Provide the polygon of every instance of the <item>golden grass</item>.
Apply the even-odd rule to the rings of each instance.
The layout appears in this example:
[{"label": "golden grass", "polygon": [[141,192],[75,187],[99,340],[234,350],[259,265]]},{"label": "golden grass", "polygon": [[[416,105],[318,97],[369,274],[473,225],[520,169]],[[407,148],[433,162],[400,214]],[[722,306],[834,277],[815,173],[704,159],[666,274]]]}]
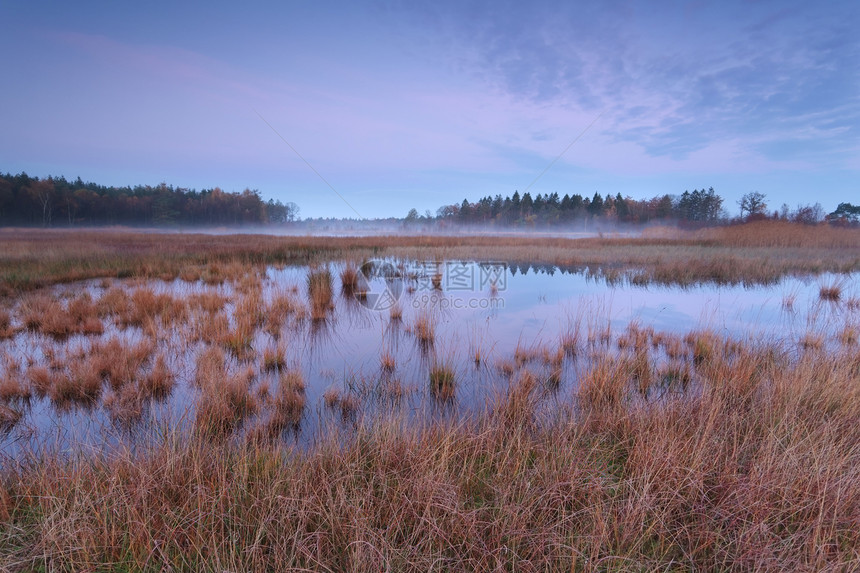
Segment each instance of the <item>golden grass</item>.
[{"label": "golden grass", "polygon": [[169,397],[176,384],[176,378],[167,365],[164,354],[159,354],[156,359],[151,371],[141,380],[140,389],[142,395],[156,400],[164,400]]},{"label": "golden grass", "polygon": [[396,367],[396,360],[393,354],[385,350],[380,357],[380,367],[382,371],[386,373],[390,373],[394,371]]},{"label": "golden grass", "polygon": [[430,311],[422,311],[416,316],[415,321],[412,327],[412,330],[419,343],[426,346],[432,345],[435,340],[435,320]]},{"label": "golden grass", "polygon": [[286,350],[281,344],[275,344],[267,347],[263,353],[263,371],[279,371],[286,366]]},{"label": "golden grass", "polygon": [[11,316],[9,312],[4,308],[0,308],[0,340],[7,338],[11,338],[14,334],[11,321]]},{"label": "golden grass", "polygon": [[674,238],[605,238],[573,239],[538,236],[396,236],[365,237],[279,237],[260,235],[223,235],[183,234],[181,238],[168,234],[151,234],[115,230],[95,231],[18,229],[0,233],[0,294],[34,289],[46,285],[89,278],[138,276],[161,278],[200,269],[202,280],[212,285],[244,276],[246,264],[306,264],[391,256],[421,260],[493,260],[514,263],[547,263],[566,267],[610,265],[626,269],[620,274],[639,282],[687,284],[704,281],[770,283],[789,273],[847,272],[860,269],[860,230],[775,222],[759,222],[673,234]]},{"label": "golden grass", "polygon": [[832,284],[819,286],[819,297],[823,300],[834,302],[838,302],[842,296],[843,286],[839,281]]},{"label": "golden grass", "polygon": [[454,368],[449,364],[445,363],[442,363],[431,366],[429,374],[430,394],[436,399],[442,401],[450,401],[455,397],[456,391],[456,378]]},{"label": "golden grass", "polygon": [[[654,382],[675,392],[652,399],[637,398],[640,381],[634,376],[636,346],[632,342],[622,354],[605,347],[577,382],[578,390],[557,415],[541,415],[538,377],[524,368],[486,412],[468,422],[406,425],[398,418],[354,426],[349,435],[329,433],[300,453],[275,440],[216,441],[229,417],[218,410],[254,411],[230,396],[230,377],[247,389],[249,374],[226,374],[224,351],[214,346],[200,356],[219,375],[206,383],[206,432],[191,435],[167,432],[147,447],[120,448],[109,455],[49,456],[4,466],[0,481],[0,569],[231,570],[488,570],[503,562],[512,570],[854,570],[860,562],[856,501],[860,496],[860,386],[860,354],[847,348],[800,354],[779,346],[737,343],[700,330],[689,337],[691,346],[705,340],[710,352],[696,364],[692,354],[656,369]],[[302,375],[294,371],[280,377],[266,431],[278,434],[305,416]],[[119,416],[138,417],[140,404],[128,386],[104,403]],[[324,401],[347,421],[361,405],[354,395],[328,391]],[[0,404],[0,427],[14,426],[21,414]],[[638,351],[658,352],[651,343]]]},{"label": "golden grass", "polygon": [[326,268],[312,269],[307,276],[307,289],[311,312],[311,319],[314,321],[321,321],[326,319],[333,308],[333,292],[331,272]]},{"label": "golden grass", "polygon": [[288,427],[299,428],[304,411],[306,402],[305,391],[305,381],[300,371],[292,370],[281,374],[278,389],[274,402],[272,415],[268,423],[268,430],[271,436],[279,434]]},{"label": "golden grass", "polygon": [[[190,353],[202,341],[192,379],[196,400],[186,415],[191,431],[162,427],[130,448],[121,443],[109,452],[85,448],[69,456],[36,449],[0,466],[0,570],[762,570],[854,570],[860,563],[857,519],[860,495],[860,365],[856,329],[848,323],[832,340],[811,332],[808,345],[737,342],[703,329],[682,337],[632,325],[616,338],[600,323],[589,324],[590,353],[583,353],[579,321],[550,346],[523,346],[486,371],[504,390],[486,409],[464,419],[418,420],[385,402],[383,414],[374,414],[379,397],[399,398],[409,388],[384,375],[377,392],[327,390],[321,400],[344,421],[295,450],[284,432],[306,423],[313,412],[300,370],[287,370],[278,338],[253,365],[236,360],[226,341],[232,331],[222,295],[163,296],[145,286],[126,294],[112,286],[95,302],[83,296],[58,299],[36,293],[23,296],[15,320],[40,333],[45,326],[36,309],[57,310],[73,326],[48,326],[50,332],[74,331],[89,317],[144,323],[141,339],[114,338],[63,347],[59,337],[42,344],[43,359],[24,358],[20,371],[7,365],[0,383],[0,432],[17,428],[31,395],[49,397],[57,408],[102,406],[113,421],[126,426],[140,422],[153,400],[168,398],[183,374],[161,336],[187,319],[188,325],[177,344]],[[259,274],[244,279],[238,263],[229,258],[200,266],[201,279],[232,281],[238,295],[234,322],[253,336],[261,329],[281,332],[289,315],[309,312],[286,292],[281,302],[262,303]],[[435,361],[422,388],[453,413],[460,384],[452,361]],[[426,320],[434,340],[432,315],[424,312],[410,329],[419,341],[419,321]],[[572,390],[557,392],[566,358]],[[396,370],[393,353],[379,356],[382,371]],[[696,239],[696,249],[721,249],[716,239]],[[429,248],[455,252],[462,247],[432,241]],[[417,238],[395,248],[408,250],[425,239]],[[606,239],[599,248],[617,248]]]},{"label": "golden grass", "polygon": [[32,391],[26,381],[16,373],[7,371],[5,376],[0,377],[0,402],[4,402],[8,403],[12,402],[25,403],[29,401],[32,395]]},{"label": "golden grass", "polygon": [[403,312],[402,305],[398,301],[389,308],[389,317],[392,322],[398,322],[402,320]]},{"label": "golden grass", "polygon": [[[21,411],[8,406],[4,404],[0,404],[0,434],[7,432],[14,428],[18,424],[22,417],[22,413]],[[8,514],[8,511],[5,507],[3,512]]]}]

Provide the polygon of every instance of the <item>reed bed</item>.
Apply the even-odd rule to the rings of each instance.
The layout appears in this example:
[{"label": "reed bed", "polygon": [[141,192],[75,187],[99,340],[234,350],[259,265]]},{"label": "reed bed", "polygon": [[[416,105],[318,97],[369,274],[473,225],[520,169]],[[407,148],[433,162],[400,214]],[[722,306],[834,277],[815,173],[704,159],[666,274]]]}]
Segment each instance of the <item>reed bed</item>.
[{"label": "reed bed", "polygon": [[568,267],[596,266],[615,269],[606,277],[669,284],[693,284],[698,282],[739,283],[771,283],[791,273],[849,272],[860,269],[860,230],[775,222],[758,222],[686,232],[676,231],[669,239],[653,230],[636,239],[600,238],[573,239],[536,236],[423,236],[337,237],[280,237],[261,235],[224,235],[143,233],[127,230],[51,230],[21,229],[0,231],[0,293],[10,294],[62,282],[104,277],[178,278],[217,284],[244,275],[247,265],[325,263],[337,260],[361,260],[383,256],[422,260],[492,260],[513,263],[545,263]]},{"label": "reed bed", "polygon": [[[628,361],[610,351],[584,375],[580,389],[556,415],[542,415],[537,376],[524,369],[484,414],[466,421],[408,425],[394,417],[357,427],[351,435],[326,434],[312,447],[298,451],[281,440],[213,441],[209,432],[188,436],[176,430],[166,432],[147,448],[119,449],[110,455],[34,456],[4,467],[0,488],[0,567],[5,569],[246,570],[506,570],[854,570],[860,565],[860,448],[859,354],[845,350],[798,354],[777,345],[737,343],[698,333],[695,338],[713,340],[713,352],[697,364],[663,372],[679,390],[656,401],[642,401]],[[276,434],[302,414],[301,384],[287,374],[279,383],[276,413],[268,428]],[[680,380],[695,377],[696,391],[682,391]],[[0,423],[15,416],[13,408],[1,406]],[[345,398],[339,394],[326,402],[339,409]]]},{"label": "reed bed", "polygon": [[[333,570],[525,570],[854,570],[860,568],[860,360],[854,322],[831,335],[812,331],[789,341],[734,340],[704,328],[681,337],[633,324],[616,335],[596,313],[571,317],[552,343],[522,343],[508,355],[486,348],[475,330],[464,369],[452,356],[439,358],[435,317],[428,309],[411,314],[408,329],[422,351],[419,377],[410,380],[409,360],[385,346],[374,375],[358,381],[333,379],[320,399],[294,362],[293,330],[327,326],[301,323],[333,318],[332,274],[324,264],[309,272],[306,304],[295,289],[263,297],[264,279],[251,266],[269,260],[258,250],[230,250],[264,239],[240,237],[235,244],[212,237],[219,259],[200,258],[199,272],[183,271],[183,278],[206,290],[168,295],[146,284],[104,285],[102,296],[24,293],[7,314],[4,328],[44,340],[37,351],[0,363],[0,433],[16,429],[36,400],[47,400],[58,410],[98,411],[136,438],[103,450],[93,444],[66,451],[35,441],[0,459],[0,570]],[[176,425],[142,424],[148,410],[186,384],[191,405]],[[460,252],[450,238],[412,238],[382,248],[379,237],[345,250]],[[850,260],[839,233],[827,240],[811,238],[797,249],[835,249],[835,260]],[[483,408],[465,402],[473,379],[486,380],[495,390]],[[551,240],[508,249],[542,249],[579,257],[579,243]],[[666,249],[723,249],[720,237],[685,238]],[[736,248],[770,249],[765,231],[736,239]],[[138,255],[162,241],[118,233]],[[655,254],[663,240],[647,239],[624,248]],[[296,438],[316,415],[322,431],[301,444]],[[618,253],[618,242],[594,239],[592,246]],[[302,255],[323,262],[337,250],[323,250]],[[168,254],[164,275],[188,252]],[[89,317],[98,320],[106,332],[81,328]],[[274,258],[294,256],[292,238]],[[843,294],[829,309],[852,308]],[[677,254],[671,254],[646,272],[656,272]],[[109,261],[110,245],[93,250]],[[475,238],[478,250],[498,247]],[[24,249],[0,256],[26,258]]]}]

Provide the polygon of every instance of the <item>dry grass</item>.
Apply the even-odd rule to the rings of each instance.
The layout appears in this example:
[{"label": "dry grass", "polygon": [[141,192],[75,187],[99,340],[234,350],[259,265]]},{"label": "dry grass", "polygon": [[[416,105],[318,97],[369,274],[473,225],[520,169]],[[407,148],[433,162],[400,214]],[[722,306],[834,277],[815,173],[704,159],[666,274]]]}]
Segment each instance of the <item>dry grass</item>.
[{"label": "dry grass", "polygon": [[412,330],[419,343],[424,346],[431,346],[435,341],[435,320],[430,311],[422,311],[416,316],[415,321],[412,327]]},{"label": "dry grass", "polygon": [[156,400],[164,400],[169,397],[175,386],[176,382],[176,378],[167,365],[164,354],[158,355],[150,372],[141,380],[140,389],[142,395]]},{"label": "dry grass", "polygon": [[354,263],[348,262],[342,270],[340,274],[341,286],[341,291],[345,297],[362,297],[367,295],[366,290],[360,283],[360,277],[358,268]]},{"label": "dry grass", "polygon": [[[14,428],[18,424],[22,417],[22,411],[15,409],[3,404],[0,404],[0,434],[8,432]],[[0,563],[2,563],[2,558],[0,558]],[[7,509],[4,513],[8,513]]]},{"label": "dry grass", "polygon": [[66,409],[77,406],[91,407],[95,405],[101,396],[103,388],[103,377],[95,363],[91,361],[84,362],[73,362],[70,366],[68,372],[57,373],[52,379],[52,383],[47,393],[53,404],[59,409]]},{"label": "dry grass", "polygon": [[142,371],[147,364],[154,350],[154,345],[150,339],[142,339],[135,343],[126,343],[116,338],[112,338],[104,343],[94,343],[89,355],[89,360],[93,369],[106,378],[112,388],[118,390],[127,384],[135,382],[141,377]]},{"label": "dry grass", "polygon": [[398,322],[402,320],[403,313],[403,309],[401,304],[398,302],[394,304],[389,308],[389,317],[392,322]]},{"label": "dry grass", "polygon": [[5,376],[0,377],[0,403],[9,403],[13,402],[18,403],[28,403],[32,395],[32,392],[25,379],[21,378],[17,372],[6,372]]},{"label": "dry grass", "polygon": [[[690,337],[691,344],[706,340],[711,352],[694,367],[693,355],[657,370],[656,381],[677,392],[642,402],[632,362],[609,347],[583,376],[568,409],[549,417],[541,415],[536,375],[524,369],[486,414],[466,423],[409,426],[397,419],[353,427],[351,435],[327,434],[303,452],[290,451],[280,440],[214,441],[210,432],[193,435],[166,433],[147,448],[119,449],[113,455],[56,456],[5,466],[0,481],[0,569],[337,570],[535,570],[854,570],[860,565],[858,517],[860,494],[860,387],[855,384],[860,358],[852,349],[799,354],[777,347],[741,344],[701,331]],[[268,430],[280,432],[304,415],[300,374],[281,377]],[[353,396],[328,391],[325,402],[348,420],[358,407]],[[15,411],[0,406],[0,424],[16,424]],[[215,347],[207,358],[223,373],[224,358]],[[223,380],[212,388],[229,395]]]},{"label": "dry grass", "polygon": [[322,321],[328,318],[330,312],[333,308],[333,292],[331,272],[326,268],[320,269],[312,269],[307,276],[307,290],[311,311],[311,319],[314,321]]},{"label": "dry grass", "polygon": [[[224,371],[219,369],[217,364],[210,365],[213,369],[207,374],[206,369],[202,373],[199,363],[197,377],[201,390],[195,405],[195,429],[203,435],[212,438],[227,438],[249,418],[258,412],[259,404],[251,388],[254,377],[253,371],[249,369],[234,374],[226,375]],[[213,377],[212,372],[216,373]]]},{"label": "dry grass", "polygon": [[53,376],[54,376],[48,368],[41,366],[33,366],[27,372],[27,377],[33,390],[37,397],[43,397],[48,394],[53,384]]},{"label": "dry grass", "polygon": [[842,296],[843,286],[842,282],[836,282],[829,285],[821,285],[819,289],[819,295],[822,300],[833,302],[838,302]]},{"label": "dry grass", "polygon": [[292,370],[281,375],[278,390],[274,401],[272,414],[268,424],[269,434],[275,436],[281,433],[284,429],[289,428],[297,429],[300,425],[306,404],[305,389],[305,381],[300,371]]},{"label": "dry grass", "polygon": [[431,367],[429,375],[430,393],[435,399],[442,401],[450,401],[455,397],[456,391],[456,378],[454,369],[449,363],[440,363]]},{"label": "dry grass", "polygon": [[279,371],[286,366],[286,351],[283,345],[279,344],[275,344],[267,347],[263,353],[263,371]]},{"label": "dry grass", "polygon": [[[413,419],[416,410],[372,401],[383,395],[399,399],[405,388],[388,376],[372,399],[358,391],[326,391],[322,400],[342,420],[297,450],[283,433],[307,423],[313,412],[301,372],[286,370],[278,339],[253,366],[239,361],[225,341],[231,331],[225,300],[164,297],[144,287],[127,294],[112,286],[97,300],[28,295],[14,321],[41,332],[45,324],[36,309],[59,310],[72,327],[47,326],[53,332],[73,331],[88,316],[141,323],[164,333],[187,318],[189,334],[176,343],[190,353],[203,341],[193,373],[185,373],[161,338],[90,340],[80,347],[63,347],[59,338],[43,344],[43,359],[21,359],[21,371],[6,367],[0,386],[0,431],[18,431],[30,397],[48,396],[58,408],[102,406],[120,425],[138,424],[153,400],[169,397],[179,378],[192,374],[196,400],[187,415],[189,429],[161,427],[130,447],[121,443],[108,453],[87,447],[68,455],[36,448],[0,465],[0,570],[536,570],[856,570],[860,564],[860,448],[860,357],[850,325],[833,340],[820,337],[807,347],[731,341],[705,329],[681,338],[632,325],[609,346],[610,331],[597,322],[589,325],[590,355],[583,353],[579,325],[550,346],[525,347],[498,360],[499,370],[479,369],[505,389],[486,411],[458,419],[454,397],[469,389],[470,378],[458,379],[453,360],[434,362],[425,394],[444,403],[441,419]],[[289,316],[308,311],[287,293],[280,303],[261,304],[259,275],[243,276],[232,251],[217,261],[198,259],[200,280],[233,282],[239,295],[234,321],[253,335],[261,329],[280,332]],[[389,249],[460,252],[464,245],[448,238],[391,238]],[[579,244],[529,241],[503,247],[520,254],[539,248],[555,256],[580,257]],[[712,256],[728,238],[687,238],[664,248]],[[647,263],[652,272],[677,256],[660,254],[660,242],[630,242],[626,249],[665,260]],[[430,313],[418,316],[412,331],[418,341],[436,339]],[[808,243],[800,249],[836,249],[835,261],[851,258],[839,246]],[[146,268],[142,273],[164,273],[189,253],[172,253],[164,269]],[[566,359],[573,391],[556,391]],[[592,246],[618,253],[618,241],[595,240]],[[476,239],[476,254],[498,248]],[[291,256],[292,238],[274,258]],[[255,375],[275,363],[278,375]],[[378,237],[355,249],[389,242]],[[218,249],[233,243],[212,239]],[[257,240],[237,237],[236,246]],[[131,238],[125,248],[141,246]]]},{"label": "dry grass", "polygon": [[636,239],[600,238],[572,239],[535,236],[396,236],[362,237],[279,237],[260,235],[205,235],[183,234],[180,240],[169,234],[149,234],[126,231],[90,231],[21,229],[0,233],[0,293],[13,293],[58,283],[98,277],[170,277],[200,269],[201,279],[212,285],[246,275],[247,264],[307,264],[339,260],[394,256],[422,260],[493,260],[514,263],[549,263],[564,267],[613,265],[627,268],[619,275],[641,282],[688,284],[705,281],[724,283],[771,283],[788,273],[846,272],[860,269],[860,230],[775,222],[760,222],[675,234],[673,238],[644,237]]},{"label": "dry grass", "polygon": [[11,337],[15,334],[12,326],[10,313],[4,308],[0,308],[0,340]]},{"label": "dry grass", "polygon": [[396,360],[393,354],[388,351],[384,351],[380,357],[380,367],[382,371],[386,373],[390,373],[394,371],[396,367]]}]

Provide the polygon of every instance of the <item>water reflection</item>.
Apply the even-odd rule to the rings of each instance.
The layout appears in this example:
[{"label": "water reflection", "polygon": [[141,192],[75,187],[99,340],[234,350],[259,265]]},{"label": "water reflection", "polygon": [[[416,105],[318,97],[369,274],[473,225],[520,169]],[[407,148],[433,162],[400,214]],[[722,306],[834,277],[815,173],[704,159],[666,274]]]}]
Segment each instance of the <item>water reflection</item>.
[{"label": "water reflection", "polygon": [[[681,338],[688,333],[706,331],[739,339],[781,341],[807,350],[856,341],[860,316],[858,275],[787,278],[769,286],[642,286],[621,280],[613,270],[514,263],[376,261],[359,266],[333,264],[315,269],[300,267],[273,268],[233,283],[210,285],[201,282],[91,282],[53,288],[52,295],[67,306],[85,292],[104,323],[103,332],[55,337],[25,326],[26,303],[20,301],[10,310],[15,334],[0,341],[0,380],[24,383],[28,393],[16,398],[13,382],[0,384],[0,443],[12,453],[21,444],[52,443],[62,448],[78,443],[103,445],[140,442],[159,427],[179,425],[193,429],[199,418],[192,412],[201,397],[197,361],[206,348],[218,347],[225,351],[223,379],[234,381],[232,402],[248,400],[235,433],[238,439],[262,439],[273,435],[302,444],[335,423],[348,428],[382,412],[396,411],[415,421],[465,416],[502,396],[539,401],[550,409],[567,399],[584,381],[624,367],[647,401],[687,389],[695,377],[684,357],[689,348],[707,348],[708,341]],[[174,384],[159,400],[111,387],[107,370],[99,375],[98,393],[90,400],[61,402],[53,381],[91,360],[97,348],[142,345],[146,346],[129,376],[137,382],[152,377],[159,355]],[[284,371],[301,372],[302,388],[281,389]],[[211,389],[208,404],[216,416],[224,406]],[[601,362],[609,351],[620,355],[621,364]],[[350,269],[357,274],[346,289],[340,283]],[[40,394],[35,381],[43,379],[47,389]]]}]

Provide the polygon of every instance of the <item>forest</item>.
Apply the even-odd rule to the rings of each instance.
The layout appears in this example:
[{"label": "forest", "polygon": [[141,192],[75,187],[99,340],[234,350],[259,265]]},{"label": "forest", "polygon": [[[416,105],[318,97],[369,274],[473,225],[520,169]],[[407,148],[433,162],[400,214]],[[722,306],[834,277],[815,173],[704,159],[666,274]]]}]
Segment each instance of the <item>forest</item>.
[{"label": "forest", "polygon": [[[487,196],[474,203],[465,198],[462,203],[443,206],[437,212],[437,218],[455,223],[526,226],[546,226],[591,220],[598,222],[640,224],[656,221],[674,221],[683,226],[704,226],[739,220],[750,221],[769,219],[815,224],[825,221],[836,224],[853,225],[860,223],[860,206],[842,202],[831,214],[826,214],[820,204],[799,205],[793,208],[784,203],[777,210],[770,210],[765,195],[759,192],[748,192],[737,202],[740,212],[740,218],[733,218],[726,207],[723,198],[712,187],[685,191],[679,195],[666,194],[639,200],[619,194],[602,196],[596,192],[591,198],[577,194],[561,196],[557,193],[532,195],[516,192],[510,197]],[[417,219],[417,211],[412,216]]]},{"label": "forest", "polygon": [[81,180],[70,181],[63,177],[32,178],[25,173],[14,175],[0,172],[0,226],[92,226],[115,225],[144,226],[177,226],[181,225],[224,226],[286,223],[298,218],[298,206],[273,200],[264,201],[258,191],[246,189],[241,192],[226,192],[217,187],[200,191],[172,186],[162,183],[156,186],[142,185],[121,187],[107,186]]}]

